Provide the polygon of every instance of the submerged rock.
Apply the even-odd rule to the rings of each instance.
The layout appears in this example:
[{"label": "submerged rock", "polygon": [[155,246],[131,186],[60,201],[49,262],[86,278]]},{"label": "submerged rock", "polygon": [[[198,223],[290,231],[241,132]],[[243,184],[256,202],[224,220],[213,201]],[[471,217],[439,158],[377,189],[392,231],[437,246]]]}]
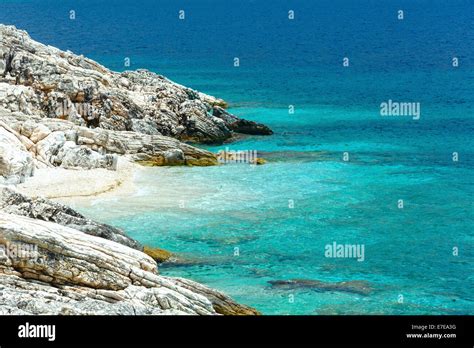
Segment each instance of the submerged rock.
[{"label": "submerged rock", "polygon": [[177,235],[177,239],[190,243],[195,243],[199,242],[201,243],[205,243],[213,247],[219,247],[233,245],[238,245],[254,241],[259,239],[259,237],[251,234],[231,235],[223,235],[225,236],[217,235],[195,235],[183,234],[178,236]]},{"label": "submerged rock", "polygon": [[325,282],[317,280],[301,279],[293,279],[291,280],[282,280],[268,281],[274,289],[275,288],[286,290],[305,289],[309,289],[317,291],[337,291],[344,292],[355,293],[363,295],[367,295],[371,293],[372,289],[369,282],[365,281],[360,281],[330,282]]},{"label": "submerged rock", "polygon": [[262,165],[266,163],[268,162],[263,158],[256,158],[254,162],[251,164]]},{"label": "submerged rock", "polygon": [[161,263],[169,260],[173,255],[172,253],[166,250],[158,248],[152,248],[148,246],[144,246],[143,251],[146,254],[156,261],[156,262]]},{"label": "submerged rock", "polygon": [[212,257],[200,256],[192,256],[185,254],[177,253],[167,260],[161,266],[161,268],[166,268],[189,267],[196,267],[194,266],[203,267],[221,265],[225,263],[229,263],[233,262],[234,256],[216,256]]}]

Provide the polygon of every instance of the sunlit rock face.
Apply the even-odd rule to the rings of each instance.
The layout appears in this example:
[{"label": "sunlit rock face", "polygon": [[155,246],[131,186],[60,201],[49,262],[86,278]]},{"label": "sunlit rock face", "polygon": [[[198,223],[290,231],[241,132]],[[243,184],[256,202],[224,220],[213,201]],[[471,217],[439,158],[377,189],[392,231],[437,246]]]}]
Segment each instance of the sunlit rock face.
[{"label": "sunlit rock face", "polygon": [[131,131],[151,135],[160,134],[182,140],[205,143],[220,143],[232,137],[232,130],[250,134],[268,134],[268,130],[261,131],[264,127],[252,122],[240,127],[237,117],[218,117],[223,113],[213,111],[213,107],[223,107],[227,105],[224,101],[175,83],[162,76],[146,70],[128,71],[121,73],[113,72],[90,59],[41,44],[31,39],[27,33],[10,26],[0,25],[0,81],[8,85],[0,86],[0,106],[12,112],[18,111],[31,115],[68,120],[83,126],[122,131]]},{"label": "sunlit rock face", "polygon": [[158,275],[156,262],[149,256],[142,252],[111,240],[85,233],[76,229],[51,222],[19,215],[0,212],[0,314],[32,314],[119,315],[174,314],[214,315],[219,314],[259,314],[255,310],[238,304],[224,294],[189,280]]}]

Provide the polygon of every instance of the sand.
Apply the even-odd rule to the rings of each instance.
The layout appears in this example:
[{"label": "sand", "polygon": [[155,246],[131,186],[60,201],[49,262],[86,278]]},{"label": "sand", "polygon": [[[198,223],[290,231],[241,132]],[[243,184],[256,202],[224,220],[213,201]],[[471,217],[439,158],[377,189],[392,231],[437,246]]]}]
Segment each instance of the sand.
[{"label": "sand", "polygon": [[52,199],[58,199],[63,200],[71,198],[77,199],[82,197],[89,199],[96,196],[105,196],[111,194],[132,194],[136,189],[134,183],[134,178],[136,173],[141,170],[142,167],[123,158],[119,158],[118,166],[116,171],[104,169],[92,169],[88,170],[78,169],[50,168],[40,169],[36,170],[34,176],[27,179],[25,183],[17,185],[16,189],[21,193],[33,197],[40,196]]}]

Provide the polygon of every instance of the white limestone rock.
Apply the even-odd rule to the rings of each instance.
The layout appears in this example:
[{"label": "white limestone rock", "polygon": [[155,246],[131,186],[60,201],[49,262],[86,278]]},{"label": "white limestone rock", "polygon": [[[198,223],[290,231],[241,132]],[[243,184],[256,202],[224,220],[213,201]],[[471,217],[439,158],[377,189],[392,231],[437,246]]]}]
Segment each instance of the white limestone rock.
[{"label": "white limestone rock", "polygon": [[1,126],[0,127],[0,182],[7,183],[19,183],[24,182],[27,177],[33,175],[34,171],[34,165],[33,158],[26,148],[16,136]]},{"label": "white limestone rock", "polygon": [[[0,61],[2,65],[0,72],[0,106],[10,111],[45,117],[66,119],[78,125],[120,131],[133,131],[148,134],[159,134],[176,138],[182,140],[207,143],[220,143],[232,137],[232,126],[224,120],[211,114],[213,107],[227,107],[226,103],[222,100],[194,90],[173,82],[162,76],[143,69],[118,73],[112,71],[89,59],[39,43],[31,39],[27,33],[12,26],[0,25]],[[239,128],[245,132],[249,126]],[[234,121],[239,119],[233,115]]]},{"label": "white limestone rock", "polygon": [[[0,283],[0,309],[7,314],[98,314],[97,309],[104,314],[207,314],[215,314],[212,304],[206,297],[179,286],[166,278],[158,275],[156,262],[144,253],[105,239],[85,234],[79,231],[53,223],[0,212]],[[13,255],[6,250],[11,250],[11,244],[35,246],[27,253]]]}]

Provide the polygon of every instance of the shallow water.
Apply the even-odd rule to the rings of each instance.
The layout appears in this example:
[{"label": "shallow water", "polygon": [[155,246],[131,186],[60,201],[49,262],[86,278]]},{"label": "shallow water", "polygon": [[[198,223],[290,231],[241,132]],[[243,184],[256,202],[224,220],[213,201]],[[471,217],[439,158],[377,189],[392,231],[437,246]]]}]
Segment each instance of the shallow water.
[{"label": "shallow water", "polygon": [[[206,168],[148,168],[136,178],[139,191],[135,196],[111,201],[97,200],[92,208],[82,207],[83,212],[124,228],[133,237],[145,243],[177,252],[191,263],[184,266],[165,266],[160,269],[165,274],[188,277],[225,291],[242,302],[252,305],[266,313],[280,314],[383,313],[387,314],[426,313],[452,314],[469,313],[472,309],[471,265],[472,249],[462,248],[472,244],[472,196],[466,194],[465,187],[472,187],[469,168],[457,168],[458,180],[451,182],[453,168],[448,165],[426,165],[406,158],[402,162],[375,156],[352,162],[341,162],[334,153],[315,159],[307,152],[307,157],[296,156],[291,160],[269,158],[269,162],[262,166],[235,164]],[[367,295],[330,291],[272,289],[268,281],[295,278],[313,279],[329,282],[337,281],[364,280],[370,283],[373,292]],[[324,256],[325,246],[334,242],[345,244],[364,244],[366,260],[359,262],[355,259],[331,259]],[[451,256],[453,246],[462,246],[461,256]],[[396,203],[401,196],[404,200],[404,209],[399,209]],[[399,294],[404,296],[405,305],[397,304]]]},{"label": "shallow water", "polygon": [[[92,201],[92,205],[75,205],[89,216],[124,228],[131,236],[147,244],[178,252],[187,264],[160,267],[162,273],[190,278],[221,290],[267,314],[473,314],[474,310],[474,235],[473,178],[474,85],[473,4],[470,0],[434,1],[392,1],[302,0],[291,3],[298,20],[287,21],[287,1],[203,0],[186,3],[187,20],[177,21],[177,11],[185,5],[172,1],[142,1],[139,6],[130,1],[116,0],[112,8],[101,1],[78,1],[74,3],[48,0],[1,2],[0,21],[25,29],[37,40],[88,56],[115,70],[124,70],[124,57],[131,58],[133,68],[149,68],[181,83],[229,100],[233,113],[269,124],[276,133],[269,137],[248,137],[230,145],[206,147],[214,152],[222,149],[255,150],[269,162],[261,167],[239,164],[205,168],[148,168],[136,178],[140,191],[132,197]],[[269,281],[300,278],[331,282],[367,280],[371,291],[367,294],[317,288],[286,289],[271,287]],[[382,118],[379,113],[380,103],[389,100],[421,103],[421,118]],[[325,246],[332,243],[365,245],[364,261],[325,257]],[[406,16],[403,22],[396,20],[396,10],[404,8]],[[67,17],[72,7],[78,13],[75,22]],[[460,57],[460,67],[452,68],[452,56]],[[350,57],[350,68],[341,68],[344,56]],[[241,57],[241,67],[233,68],[233,57]],[[453,152],[459,153],[459,162],[452,161]],[[399,198],[404,200],[404,209],[397,208]],[[459,256],[453,256],[453,247],[459,247]],[[288,113],[289,105],[295,106],[295,114]],[[349,161],[343,161],[344,152],[349,153]]]}]

